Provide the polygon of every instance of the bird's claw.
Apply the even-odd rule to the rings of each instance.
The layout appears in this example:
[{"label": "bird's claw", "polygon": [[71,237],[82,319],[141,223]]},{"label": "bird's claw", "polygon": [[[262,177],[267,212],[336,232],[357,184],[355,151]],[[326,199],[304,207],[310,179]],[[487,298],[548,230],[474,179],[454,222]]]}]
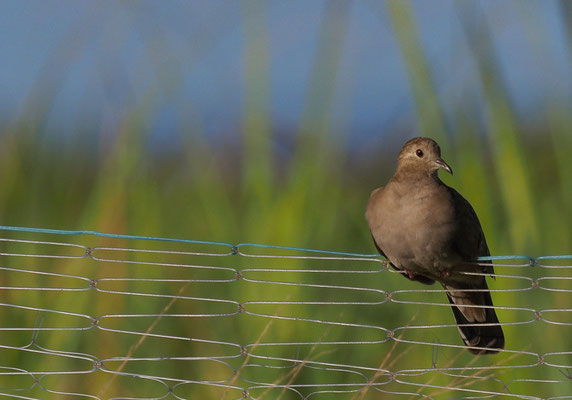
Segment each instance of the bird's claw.
[{"label": "bird's claw", "polygon": [[413,280],[415,277],[415,273],[412,271],[405,269],[405,273],[409,278]]},{"label": "bird's claw", "polygon": [[448,269],[442,269],[438,271],[440,276],[444,278],[447,278],[451,276],[451,271]]}]

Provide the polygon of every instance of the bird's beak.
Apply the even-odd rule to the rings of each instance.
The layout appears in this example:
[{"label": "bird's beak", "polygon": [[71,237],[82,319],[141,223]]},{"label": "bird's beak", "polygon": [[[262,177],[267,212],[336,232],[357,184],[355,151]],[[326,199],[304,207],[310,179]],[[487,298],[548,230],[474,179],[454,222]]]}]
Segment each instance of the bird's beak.
[{"label": "bird's beak", "polygon": [[452,175],[453,175],[453,172],[450,166],[443,160],[439,158],[434,162],[437,164],[438,168],[442,168],[443,169]]}]

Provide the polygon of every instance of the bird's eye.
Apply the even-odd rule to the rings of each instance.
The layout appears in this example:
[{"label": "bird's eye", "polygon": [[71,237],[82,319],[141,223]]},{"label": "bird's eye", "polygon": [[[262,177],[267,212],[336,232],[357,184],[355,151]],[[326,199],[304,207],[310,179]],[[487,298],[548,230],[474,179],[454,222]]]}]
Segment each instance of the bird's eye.
[{"label": "bird's eye", "polygon": [[424,154],[422,150],[421,149],[417,149],[416,151],[416,155],[420,158],[422,158]]}]

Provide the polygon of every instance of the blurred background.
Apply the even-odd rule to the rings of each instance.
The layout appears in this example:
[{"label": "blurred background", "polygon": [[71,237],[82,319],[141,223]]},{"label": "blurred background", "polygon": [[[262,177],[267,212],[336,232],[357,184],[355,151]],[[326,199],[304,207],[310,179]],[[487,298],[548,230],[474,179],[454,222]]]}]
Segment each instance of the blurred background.
[{"label": "blurred background", "polygon": [[440,1],[430,3],[418,1],[203,1],[135,2],[59,1],[3,1],[0,7],[2,65],[0,71],[0,220],[6,225],[77,229],[234,242],[254,242],[374,253],[362,213],[370,191],[391,177],[399,147],[409,138],[420,135],[436,138],[456,175],[442,177],[470,200],[480,217],[493,254],[568,254],[572,246],[572,157],[572,87],[571,74],[572,6],[566,1]]},{"label": "blurred background", "polygon": [[[375,252],[364,217],[364,208],[372,189],[384,184],[393,173],[398,150],[405,141],[419,135],[435,138],[456,175],[441,177],[474,204],[493,255],[525,254],[530,256],[572,254],[572,3],[566,0],[490,1],[325,0],[305,1],[6,1],[0,2],[0,225],[83,230],[236,243],[249,242],[370,254]],[[89,314],[158,312],[165,308],[165,297],[148,306],[143,300],[119,302],[92,291],[66,295],[6,291],[0,293],[1,301]],[[533,352],[568,351],[567,335],[539,323],[523,333],[535,319],[533,308],[516,313],[507,308],[498,312],[507,334],[507,349],[530,349],[529,337],[558,338],[533,342]],[[77,264],[37,260],[33,262],[3,258],[3,266],[88,275],[142,277],[148,272],[113,265]],[[126,337],[86,341],[85,336],[59,336],[43,332],[49,348],[122,356],[130,345]],[[186,288],[188,293],[222,298],[291,299],[298,291],[261,286],[257,290],[233,286]],[[348,305],[344,319],[393,328],[410,324],[417,308],[394,305],[395,312],[355,311]],[[494,293],[496,305],[511,307],[570,307],[568,298],[556,292],[537,292],[538,299],[510,293]],[[210,334],[245,344],[245,328],[230,329],[223,318],[204,329],[191,324],[171,324],[191,337]],[[390,290],[420,287],[388,272],[373,279],[337,277],[337,285],[355,284]],[[297,334],[320,338],[325,328],[289,326],[266,341]],[[431,350],[427,345],[418,356],[400,360],[394,369],[430,366]],[[34,314],[23,318],[20,310],[8,309],[1,319],[11,327],[34,323]],[[418,325],[453,319],[440,307],[417,317]],[[371,358],[374,368],[388,351],[375,347],[346,355]],[[531,288],[528,280],[500,279],[491,288]],[[564,379],[558,372],[532,368],[529,378]],[[173,354],[196,354],[197,349],[184,343],[173,347]],[[14,367],[29,369],[39,366],[11,355]],[[249,325],[251,335],[265,330],[266,319]],[[63,285],[58,281],[30,278],[30,285]],[[339,309],[318,314],[318,318],[340,320]],[[454,327],[442,338],[459,345],[460,340]],[[463,367],[474,358],[461,348],[458,363]],[[3,279],[18,285],[18,274],[5,271]],[[294,312],[316,318],[316,306]],[[329,337],[346,341],[353,333],[344,331]],[[157,270],[152,277],[173,277],[164,270]],[[224,259],[230,268],[238,268],[236,259]],[[563,353],[563,365],[570,365],[570,353]],[[333,275],[309,280],[322,284]],[[300,378],[313,383],[319,373]],[[154,355],[161,346],[152,346],[145,350]],[[523,378],[518,369],[508,380]],[[309,299],[322,298],[322,292],[308,295]],[[248,318],[232,316],[233,324]],[[553,272],[558,280],[567,270]],[[178,288],[161,288],[172,295]],[[540,393],[525,386],[523,393]],[[568,386],[554,394],[570,393]],[[526,267],[523,275],[538,272]],[[180,312],[190,312],[179,301]],[[436,302],[447,303],[441,293]],[[505,390],[490,384],[488,390]],[[134,290],[125,282],[123,291]],[[310,266],[300,261],[295,268]],[[92,329],[89,337],[102,333]]]}]

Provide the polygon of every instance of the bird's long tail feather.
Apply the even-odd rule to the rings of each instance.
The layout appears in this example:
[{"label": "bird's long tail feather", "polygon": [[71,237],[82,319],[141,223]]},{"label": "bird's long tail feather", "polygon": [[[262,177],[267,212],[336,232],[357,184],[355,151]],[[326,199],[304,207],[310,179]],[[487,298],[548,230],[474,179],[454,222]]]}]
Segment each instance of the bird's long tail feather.
[{"label": "bird's long tail feather", "polygon": [[492,300],[485,279],[478,287],[463,287],[459,288],[443,284],[445,289],[462,338],[464,342],[469,348],[468,350],[474,354],[493,354],[504,348],[505,341],[503,331],[500,324],[493,306]]}]

